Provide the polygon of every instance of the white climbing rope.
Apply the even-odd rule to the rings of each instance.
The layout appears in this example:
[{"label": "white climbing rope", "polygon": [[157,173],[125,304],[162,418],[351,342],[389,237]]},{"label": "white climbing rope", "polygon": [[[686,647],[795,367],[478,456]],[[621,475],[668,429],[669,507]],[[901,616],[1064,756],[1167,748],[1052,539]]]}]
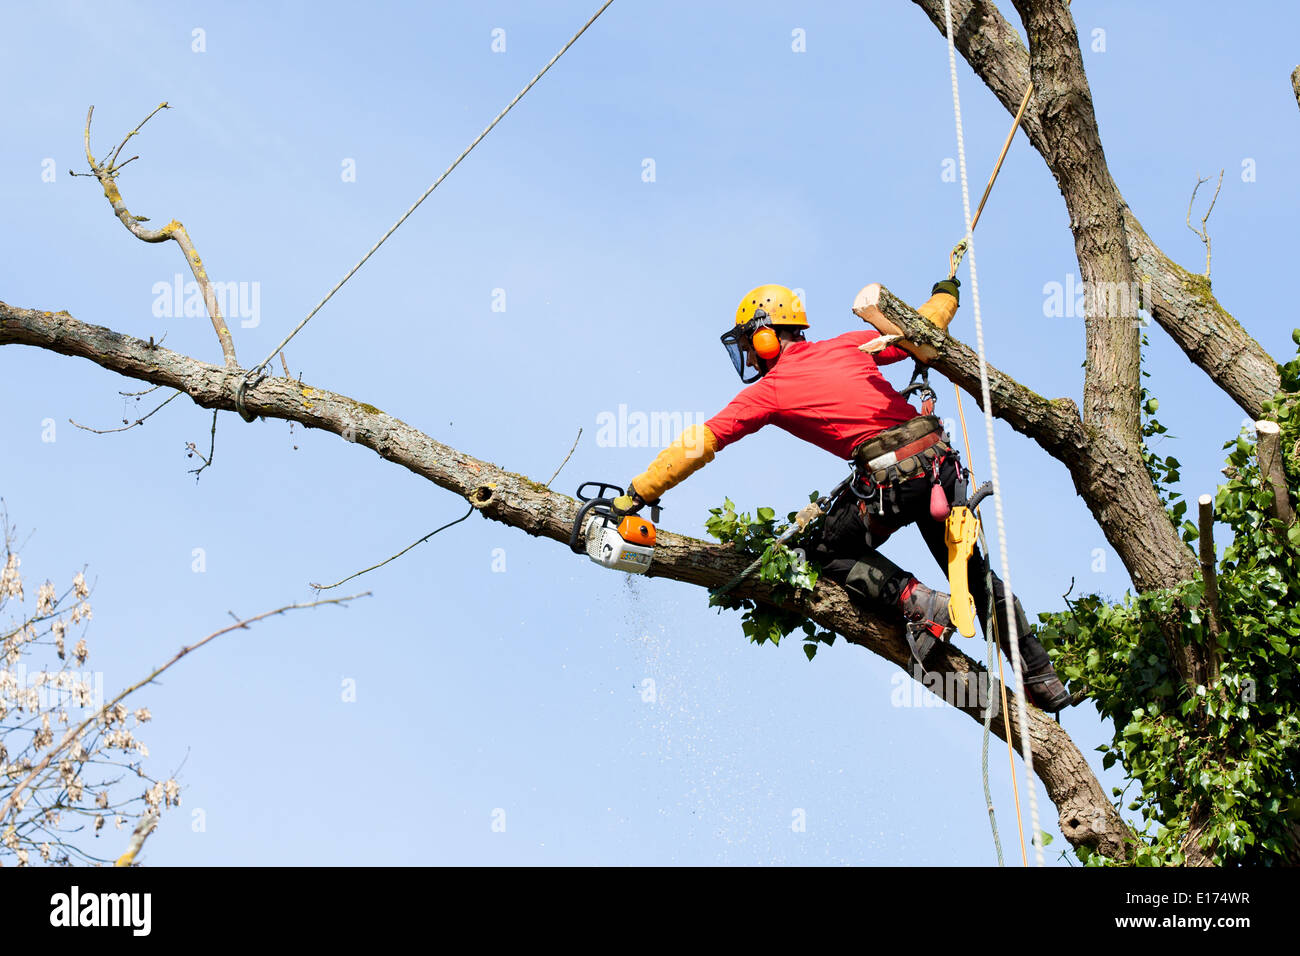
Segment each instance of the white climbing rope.
[{"label": "white climbing rope", "polygon": [[[985,355],[978,287],[970,199],[968,185],[951,9],[951,0],[944,0],[945,22],[952,90],[965,227],[966,256],[969,260],[971,290],[989,459],[990,477],[994,490],[994,501],[1001,567],[1007,607],[1008,640],[1013,666],[1022,697],[1027,698],[1018,643],[1017,625],[1009,563],[995,443],[990,388]],[[1044,865],[1036,792],[1033,776],[1033,758],[1026,711],[1023,704],[1018,709],[1018,724],[1029,794],[1032,840],[1035,850],[1035,864],[1040,867]]]}]

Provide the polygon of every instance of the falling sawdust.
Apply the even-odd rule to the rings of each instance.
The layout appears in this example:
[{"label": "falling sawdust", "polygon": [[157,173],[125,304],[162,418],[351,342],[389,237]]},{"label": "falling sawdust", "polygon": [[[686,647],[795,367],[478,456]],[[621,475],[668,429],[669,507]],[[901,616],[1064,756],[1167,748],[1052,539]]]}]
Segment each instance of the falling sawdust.
[{"label": "falling sawdust", "polygon": [[[753,647],[739,640],[729,645],[700,637],[717,633],[710,620],[701,620],[697,631],[685,632],[667,622],[683,616],[682,606],[638,576],[626,574],[619,598],[622,624],[620,638],[633,657],[630,705],[639,709],[633,752],[652,779],[646,794],[657,793],[663,802],[658,814],[679,835],[671,863],[702,863],[713,848],[719,865],[847,864],[873,858],[875,840],[863,838],[874,816],[859,805],[859,799],[845,793],[845,769],[808,756],[808,771],[758,770],[745,750],[753,736],[737,743],[756,701],[732,676],[746,665],[742,655],[786,650]],[[848,810],[852,821],[813,820],[806,833],[794,834],[791,828],[792,810],[784,793],[809,786],[816,791],[801,805]],[[853,761],[855,746],[844,747],[845,757]]]},{"label": "falling sawdust", "polygon": [[622,638],[637,658],[642,676],[634,683],[632,701],[639,709],[637,739],[641,746],[639,758],[647,764],[665,804],[658,809],[661,816],[674,820],[682,836],[678,844],[685,852],[681,859],[674,853],[672,862],[697,862],[710,845],[718,846],[718,863],[782,863],[771,839],[779,833],[760,806],[770,798],[772,790],[755,770],[742,767],[730,732],[716,729],[731,722],[731,688],[726,678],[727,654],[719,655],[717,647],[674,632],[658,621],[661,609],[638,577],[628,575],[623,590]]}]

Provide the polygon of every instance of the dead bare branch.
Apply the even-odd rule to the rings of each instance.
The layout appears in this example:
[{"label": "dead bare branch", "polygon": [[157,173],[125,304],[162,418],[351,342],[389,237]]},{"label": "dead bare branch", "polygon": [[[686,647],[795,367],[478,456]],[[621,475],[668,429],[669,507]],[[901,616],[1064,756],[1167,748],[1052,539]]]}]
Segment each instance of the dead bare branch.
[{"label": "dead bare branch", "polygon": [[318,592],[337,587],[364,574],[377,569],[397,559],[438,533],[469,518],[475,509],[472,505],[463,516],[439,527],[390,557],[383,560],[374,565],[352,574],[330,585],[322,585],[315,583],[309,583],[309,587]]},{"label": "dead bare branch", "polygon": [[580,427],[574,442],[565,458],[545,485],[548,489],[555,479],[564,466],[568,462],[580,439],[583,429]]},{"label": "dead bare branch", "polygon": [[[106,434],[122,432],[143,424],[146,420],[159,411],[174,399],[181,394],[178,390],[148,413],[140,418],[121,427],[106,429],[95,429],[81,424],[70,418],[69,422],[76,427],[97,434]],[[137,394],[142,395],[154,390],[150,389]]]},{"label": "dead bare branch", "polygon": [[1198,177],[1198,181],[1189,200],[1187,216],[1187,227],[1202,240],[1206,249],[1206,267],[1204,275],[1209,281],[1211,268],[1211,241],[1208,232],[1207,224],[1222,186],[1224,170],[1221,169],[1214,195],[1201,221],[1201,226],[1199,230],[1191,224],[1191,217],[1195,199],[1200,186],[1210,179]]},{"label": "dead bare branch", "polygon": [[89,107],[84,132],[85,153],[92,173],[98,180],[117,217],[130,232],[142,241],[155,243],[173,240],[179,245],[202,293],[207,310],[221,347],[227,368],[234,369],[238,368],[232,337],[220,310],[216,295],[202,262],[187,231],[181,223],[173,219],[159,230],[145,229],[139,224],[149,219],[132,215],[123,200],[117,185],[116,176],[125,163],[114,165],[117,157],[128,140],[137,134],[151,117],[169,105],[164,101],[157,107],[133,130],[122,141],[109,159],[102,163],[97,163],[90,149],[90,130],[94,106]]},{"label": "dead bare branch", "polygon": [[211,466],[215,448],[215,436],[217,424],[217,411],[214,410],[211,431],[211,440],[209,453],[206,457],[201,454],[194,443],[190,442],[186,444],[188,450],[190,455],[197,455],[203,463],[199,468],[190,470],[190,474],[195,474],[197,482],[202,471]]}]

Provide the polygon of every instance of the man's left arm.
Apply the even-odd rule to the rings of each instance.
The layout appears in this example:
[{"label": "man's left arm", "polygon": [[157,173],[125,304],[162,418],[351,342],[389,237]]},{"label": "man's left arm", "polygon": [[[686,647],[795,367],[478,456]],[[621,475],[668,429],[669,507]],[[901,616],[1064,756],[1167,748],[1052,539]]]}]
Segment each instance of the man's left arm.
[{"label": "man's left arm", "polygon": [[[718,451],[734,441],[759,429],[771,419],[774,407],[770,387],[763,379],[744,390],[720,412],[705,423],[687,427],[675,441],[660,452],[645,471],[634,478],[627,490],[634,506],[653,503],[663,494],[712,461]],[[625,509],[632,506],[621,502],[616,506]]]}]

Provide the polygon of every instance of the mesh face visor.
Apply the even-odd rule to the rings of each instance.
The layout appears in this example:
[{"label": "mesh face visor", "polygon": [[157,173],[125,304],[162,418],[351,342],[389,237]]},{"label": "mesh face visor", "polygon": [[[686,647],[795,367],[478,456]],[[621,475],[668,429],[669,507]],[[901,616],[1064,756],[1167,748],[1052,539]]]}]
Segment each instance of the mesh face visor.
[{"label": "mesh face visor", "polygon": [[[763,361],[759,359],[760,370],[748,370],[746,363],[746,354],[750,344],[750,323],[732,329],[723,334],[720,339],[726,350],[743,384],[751,384],[759,379],[763,373],[762,369]],[[748,378],[746,372],[750,372]]]},{"label": "mesh face visor", "polygon": [[760,309],[755,311],[755,317],[748,322],[734,327],[722,335],[720,340],[726,349],[743,384],[751,384],[763,376],[767,370],[767,362],[756,355],[757,370],[752,371],[747,378],[746,352],[752,348],[752,337],[757,328],[772,326],[766,314]]}]

